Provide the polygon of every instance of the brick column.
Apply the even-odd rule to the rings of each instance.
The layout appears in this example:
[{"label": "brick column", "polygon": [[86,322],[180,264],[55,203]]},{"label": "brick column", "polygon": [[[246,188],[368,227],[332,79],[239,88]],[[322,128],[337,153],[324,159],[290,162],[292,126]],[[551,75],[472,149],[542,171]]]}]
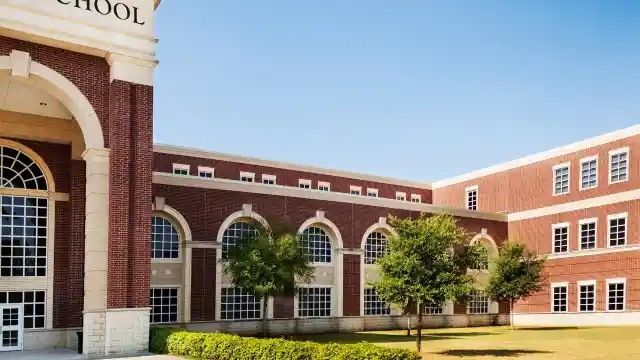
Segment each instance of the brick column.
[{"label": "brick column", "polygon": [[360,316],[361,292],[361,254],[343,254],[344,261],[343,274],[344,279],[343,284],[343,316]]},{"label": "brick column", "polygon": [[69,247],[66,252],[68,259],[67,282],[68,280],[69,297],[67,321],[66,323],[68,327],[82,327],[82,319],[74,315],[82,313],[83,307],[84,283],[85,229],[85,214],[86,180],[87,176],[85,162],[81,160],[71,160],[71,175],[70,208],[71,210]]}]

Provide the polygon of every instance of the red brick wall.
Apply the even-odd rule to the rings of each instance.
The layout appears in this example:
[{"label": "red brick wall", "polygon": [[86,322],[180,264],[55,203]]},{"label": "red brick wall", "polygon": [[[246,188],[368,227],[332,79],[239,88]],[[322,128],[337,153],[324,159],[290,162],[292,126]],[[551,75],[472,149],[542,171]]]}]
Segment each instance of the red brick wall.
[{"label": "red brick wall", "polygon": [[73,160],[71,166],[71,191],[70,195],[71,217],[71,227],[69,247],[66,253],[69,263],[68,270],[69,316],[67,322],[67,327],[82,327],[83,320],[81,315],[84,307],[84,289],[85,239],[85,219],[86,181],[86,163],[81,160]]},{"label": "red brick wall", "polygon": [[398,185],[376,182],[365,181],[341,177],[283,169],[208,159],[161,153],[154,153],[154,171],[165,172],[169,173],[173,172],[173,163],[190,165],[190,175],[198,175],[198,166],[211,167],[215,168],[215,177],[224,179],[239,180],[240,171],[255,173],[257,183],[262,181],[262,174],[275,175],[277,184],[288,186],[298,187],[298,179],[312,180],[312,189],[317,189],[318,181],[331,183],[331,192],[350,193],[350,186],[362,186],[362,194],[366,194],[367,188],[376,188],[380,192],[378,197],[396,199],[396,191],[405,192],[408,201],[412,194],[421,194],[423,203],[431,203],[431,190],[415,188]]},{"label": "red brick wall", "polygon": [[216,250],[212,249],[194,248],[192,252],[192,270],[191,319],[193,321],[211,321],[215,320],[215,294],[216,272]]},{"label": "red brick wall", "polygon": [[[498,212],[503,211],[516,212],[601,196],[634,189],[640,186],[640,155],[640,135],[617,141],[611,143],[517,168],[433,190],[434,203],[465,207],[465,188],[474,185],[478,185],[478,210]],[[629,181],[610,185],[608,184],[609,158],[608,151],[627,146],[630,148],[629,169]],[[598,187],[580,192],[580,166],[579,159],[598,154]],[[553,166],[570,161],[570,190],[569,194],[558,196],[553,196]]]},{"label": "red brick wall", "polygon": [[343,316],[360,316],[361,297],[361,255],[344,254],[343,259],[344,266],[343,287]]},{"label": "red brick wall", "polygon": [[55,310],[53,313],[53,328],[63,328],[67,327],[70,314],[70,309],[69,305],[71,300],[69,292],[69,266],[70,260],[67,255],[70,245],[70,226],[71,222],[70,211],[70,202],[57,202],[55,209],[55,225],[54,248],[54,286],[53,307]]}]

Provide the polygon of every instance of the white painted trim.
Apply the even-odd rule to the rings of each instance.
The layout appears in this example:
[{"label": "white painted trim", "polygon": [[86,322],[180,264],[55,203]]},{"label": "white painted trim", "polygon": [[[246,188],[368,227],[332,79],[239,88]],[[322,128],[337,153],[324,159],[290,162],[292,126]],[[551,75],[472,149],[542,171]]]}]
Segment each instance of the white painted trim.
[{"label": "white painted trim", "polygon": [[[323,191],[331,191],[331,184],[329,182],[323,181],[318,181],[318,190]],[[329,190],[322,190],[321,187],[325,187]]]},{"label": "white painted trim", "polygon": [[576,282],[578,286],[585,285],[597,285],[597,281],[595,280],[581,280]]},{"label": "white painted trim", "polygon": [[[579,191],[584,191],[588,190],[595,189],[598,187],[599,181],[598,182],[599,169],[598,156],[596,153],[596,155],[584,157],[580,159],[579,160],[580,169],[578,182],[579,184]],[[596,177],[595,178],[596,184],[592,187],[587,188],[583,188],[583,178],[582,180],[583,172],[583,165],[594,160],[595,160],[596,167],[595,165],[596,174],[595,172]]]},{"label": "white painted trim", "polygon": [[367,188],[367,197],[379,198],[379,193],[378,189],[374,188]]},{"label": "white painted trim", "polygon": [[241,171],[240,172],[238,180],[243,181],[241,180],[244,176],[244,178],[250,178],[253,180],[250,182],[245,181],[243,182],[251,183],[255,183],[255,173],[251,172],[247,172]]},{"label": "white painted trim", "polygon": [[252,157],[248,157],[185,147],[161,144],[154,144],[154,152],[186,156],[207,159],[211,159],[253,165],[318,174],[324,175],[341,177],[356,180],[368,181],[425,189],[431,189],[431,184],[422,182],[410,181],[361,173],[310,166],[261,159]]},{"label": "white painted trim", "polygon": [[640,134],[640,125],[635,125],[628,128],[619,130],[587,139],[567,145],[538,153],[496,165],[432,183],[432,188],[435,189],[459,183],[513,169],[540,162],[550,159],[566,155],[623,139],[635,136]]},{"label": "white painted trim", "polygon": [[628,218],[628,213],[626,212],[623,213],[613,214],[607,216],[607,221],[612,220],[624,218]]},{"label": "white painted trim", "polygon": [[[175,175],[179,175],[181,174],[175,174],[176,170],[180,170],[182,171],[186,170],[187,174],[186,175],[191,175],[190,174],[190,165],[177,163],[173,163],[172,168],[172,173]],[[184,175],[180,175],[182,176],[186,176]]]},{"label": "white painted trim", "polygon": [[[406,201],[407,199],[406,194],[407,193],[403,192],[396,191],[396,200],[399,201]],[[402,199],[399,199],[400,198]]]},{"label": "white painted trim", "polygon": [[[578,222],[578,245],[579,251],[584,251],[597,249],[598,247],[598,218],[588,218],[586,219],[580,219]],[[595,248],[593,249],[583,249],[582,244],[582,225],[586,225],[589,224],[594,224],[594,234]]]},{"label": "white painted trim", "polygon": [[[465,188],[465,207],[466,209],[475,211],[475,210],[479,209],[479,196],[478,185],[476,185]],[[474,210],[469,208],[470,196],[474,191],[475,193],[476,201],[476,209]]]},{"label": "white painted trim", "polygon": [[[422,203],[422,198],[421,194],[411,194],[411,202],[414,203]],[[415,201],[416,200],[418,201]]]},{"label": "white painted trim", "polygon": [[[567,282],[553,282],[555,283],[551,283],[550,300],[550,305],[551,309],[550,309],[552,313],[568,313],[569,303],[569,283]],[[553,310],[554,304],[554,293],[553,289],[556,288],[563,288],[561,287],[565,287],[567,288],[566,297],[566,310],[564,311],[555,311]]]},{"label": "white painted trim", "polygon": [[522,220],[569,212],[608,205],[640,199],[640,189],[633,190],[597,197],[555,205],[529,210],[513,213],[507,215],[509,222]]},{"label": "white painted trim", "polygon": [[[343,248],[343,242],[341,234],[337,226],[332,222],[324,217],[324,211],[317,211],[316,216],[305,221],[299,228],[297,233],[301,235],[303,231],[310,227],[319,225],[324,230],[329,232],[329,236],[332,241],[333,249],[334,250]],[[321,265],[329,265],[324,263]]]},{"label": "white painted trim", "polygon": [[[563,222],[565,223],[560,223],[552,224],[552,228],[551,237],[552,235],[551,244],[551,251],[549,251],[553,254],[561,254],[569,252],[571,248],[570,245],[571,230],[570,229],[571,227],[569,222]],[[567,231],[567,251],[565,252],[555,252],[555,230],[557,229],[561,229],[566,227]]]},{"label": "white painted trim", "polygon": [[[342,297],[336,293],[342,293],[341,288],[336,285],[307,284],[298,284],[297,286],[300,288],[331,288],[331,303],[330,316],[316,317],[302,317],[298,316],[299,303],[299,299],[296,293],[294,297],[294,318],[303,319],[325,319],[333,317],[338,317],[342,316]],[[337,312],[340,315],[336,315]]]},{"label": "white painted trim", "polygon": [[[277,184],[277,180],[276,175],[267,174],[263,174],[261,175],[262,179],[261,183],[265,185],[275,185]],[[273,181],[273,184],[265,184],[265,181]]]},{"label": "white painted trim", "polygon": [[[629,227],[628,212],[623,213],[613,214],[607,216],[607,236],[605,240],[607,248],[617,248],[623,246],[628,246],[628,237]],[[624,243],[623,245],[619,245],[613,246],[610,245],[611,239],[611,220],[617,220],[619,219],[625,219]]]},{"label": "white painted trim", "polygon": [[594,256],[598,255],[615,253],[632,251],[636,251],[640,250],[640,244],[631,244],[633,245],[628,245],[613,247],[597,248],[593,249],[585,250],[572,251],[564,253],[553,253],[547,256],[549,260],[569,258],[579,257],[586,256]]},{"label": "white painted trim", "polygon": [[497,244],[493,238],[485,232],[483,232],[476,234],[470,241],[470,245],[474,245],[480,241],[484,239],[488,241],[491,244],[493,256],[497,257],[499,254],[499,248]]},{"label": "white painted trim", "polygon": [[[350,186],[350,194],[356,196],[361,196],[362,194],[362,187],[360,186]],[[357,194],[353,194],[353,192],[357,192]]]},{"label": "white painted trim", "polygon": [[[577,282],[576,300],[576,308],[577,312],[584,313],[590,313],[595,311],[597,307],[598,300],[598,296],[597,281],[595,280],[582,280]],[[594,310],[580,310],[581,302],[581,295],[580,286],[586,286],[591,284],[594,288],[593,295],[594,293]]]},{"label": "white painted trim", "polygon": [[596,223],[597,225],[598,219],[599,218],[593,217],[595,218],[591,218],[581,219],[578,221],[579,225],[585,224]]},{"label": "white painted trim", "polygon": [[325,192],[312,189],[302,189],[290,186],[274,185],[266,185],[259,183],[250,183],[233,180],[216,178],[212,179],[204,179],[194,176],[180,176],[162,172],[153,172],[153,183],[160,184],[193,187],[262,194],[327,201],[356,204],[429,213],[447,213],[453,216],[500,221],[504,221],[508,218],[506,214],[493,213],[478,211],[472,211],[455,207],[420,203],[404,202],[393,199],[375,198],[336,192]]},{"label": "white painted trim", "polygon": [[[177,318],[178,321],[173,323],[149,323],[153,326],[154,325],[161,326],[165,324],[186,323],[191,321],[185,321],[187,315],[186,308],[186,298],[184,294],[184,286],[180,284],[175,284],[165,285],[167,284],[158,285],[150,284],[150,290],[155,289],[177,289],[178,302],[177,311],[178,311]],[[184,305],[182,309],[180,307],[181,302]],[[153,306],[150,303],[150,313]],[[190,313],[189,316],[190,319]]]},{"label": "white painted trim", "polygon": [[[627,147],[620,148],[609,151],[609,155],[608,158],[609,162],[608,167],[608,184],[610,185],[629,181],[630,175],[630,168],[631,162],[630,153],[630,149],[627,145]],[[625,180],[611,181],[611,174],[612,168],[611,170],[612,157],[615,155],[621,154],[626,152],[627,156],[626,163],[627,161],[626,170],[627,175]]]},{"label": "white painted trim", "polygon": [[298,187],[300,188],[307,189],[311,189],[312,185],[312,181],[308,179],[298,179]]},{"label": "white painted trim", "polygon": [[[388,236],[398,236],[397,232],[391,226],[387,224],[385,217],[380,217],[378,222],[369,226],[362,236],[360,249],[365,249],[366,240],[368,236],[372,233],[376,231],[380,231],[384,233]],[[364,255],[363,260],[364,262]]]},{"label": "white painted trim", "polygon": [[215,178],[215,168],[210,167],[198,166],[198,175],[199,177],[201,173],[211,173],[213,179],[214,176]]},{"label": "white painted trim", "polygon": [[[607,312],[621,312],[626,311],[627,307],[627,303],[628,297],[627,293],[628,291],[627,282],[627,278],[612,278],[610,279],[606,279],[606,290],[605,294],[606,296],[606,301],[605,303]],[[623,310],[609,310],[609,284],[624,284],[623,305]]]},{"label": "white painted trim", "polygon": [[469,192],[471,191],[478,190],[478,185],[472,185],[474,186],[469,186],[465,188],[465,192]]},{"label": "white painted trim", "polygon": [[[571,165],[569,161],[564,163],[555,165],[552,168],[552,196],[560,196],[568,194],[571,192]],[[556,170],[561,170],[567,168],[568,183],[567,187],[567,191],[565,192],[556,193]],[[561,189],[562,191],[562,183],[560,183]]]}]

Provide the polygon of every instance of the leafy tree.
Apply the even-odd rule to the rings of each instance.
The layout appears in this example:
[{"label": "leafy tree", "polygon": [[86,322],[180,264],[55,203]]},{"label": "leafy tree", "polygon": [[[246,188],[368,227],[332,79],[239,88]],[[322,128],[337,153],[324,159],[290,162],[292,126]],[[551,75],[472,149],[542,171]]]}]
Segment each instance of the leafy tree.
[{"label": "leafy tree", "polygon": [[511,319],[511,327],[513,330],[513,309],[514,303],[521,299],[527,298],[534,293],[543,289],[546,282],[546,276],[542,271],[546,259],[527,249],[524,244],[508,242],[502,248],[498,258],[492,268],[488,285],[485,290],[488,295],[495,301],[504,301],[509,304]]},{"label": "leafy tree", "polygon": [[447,301],[467,298],[475,288],[474,278],[466,273],[466,267],[486,262],[486,253],[478,246],[464,247],[465,242],[470,238],[464,229],[457,227],[454,217],[444,214],[429,216],[422,216],[416,219],[400,219],[392,217],[389,222],[397,232],[397,236],[390,236],[387,242],[387,253],[376,261],[381,280],[373,284],[378,295],[394,307],[402,308],[408,304],[416,307],[418,317],[416,346],[418,351],[421,351],[422,329],[422,315],[425,304],[443,306]]},{"label": "leafy tree", "polygon": [[262,230],[242,239],[229,252],[227,259],[223,259],[223,271],[230,277],[232,284],[260,297],[263,301],[262,322],[262,331],[264,336],[268,336],[267,309],[268,301],[277,295],[293,296],[297,295],[298,284],[312,282],[314,275],[314,270],[310,265],[308,259],[298,245],[298,237],[287,233],[276,237],[271,231]]}]

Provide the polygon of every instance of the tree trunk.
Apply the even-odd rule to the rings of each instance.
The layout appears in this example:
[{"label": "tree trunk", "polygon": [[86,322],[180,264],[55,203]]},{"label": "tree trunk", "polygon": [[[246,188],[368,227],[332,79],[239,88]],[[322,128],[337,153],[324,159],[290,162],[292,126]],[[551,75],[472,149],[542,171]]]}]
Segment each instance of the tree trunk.
[{"label": "tree trunk", "polygon": [[513,332],[514,328],[514,301],[515,300],[511,299],[509,301],[510,310],[509,308],[510,314],[510,323],[511,329]]},{"label": "tree trunk", "polygon": [[417,306],[417,318],[418,316],[417,323],[417,340],[416,338],[417,346],[417,350],[419,354],[421,351],[422,331],[422,308],[420,303],[418,303]]},{"label": "tree trunk", "polygon": [[407,327],[407,336],[411,336],[411,315],[409,311],[407,314],[408,318]]},{"label": "tree trunk", "polygon": [[267,313],[268,303],[269,297],[265,296],[263,298],[263,304],[262,325],[262,334],[264,338],[267,338],[269,334],[268,327],[268,317]]}]

